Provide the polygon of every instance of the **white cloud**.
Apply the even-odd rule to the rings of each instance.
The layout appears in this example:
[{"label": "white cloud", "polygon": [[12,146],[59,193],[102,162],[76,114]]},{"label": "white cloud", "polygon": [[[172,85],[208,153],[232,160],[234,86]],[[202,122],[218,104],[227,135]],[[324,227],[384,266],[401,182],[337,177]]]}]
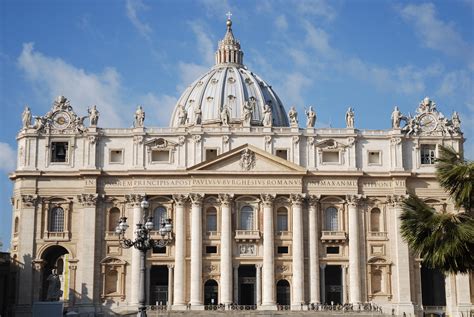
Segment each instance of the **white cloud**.
[{"label": "white cloud", "polygon": [[310,87],[312,82],[310,78],[299,72],[294,73],[286,74],[285,85],[282,91],[283,95],[286,100],[287,107],[289,107],[289,104],[293,105],[297,105],[299,107],[303,106],[305,98],[302,96],[302,92],[307,88]]},{"label": "white cloud", "polygon": [[143,104],[147,113],[147,118],[151,119],[146,121],[156,122],[156,126],[168,126],[169,122],[169,118],[171,118],[172,112],[177,101],[177,98],[174,96],[166,95],[162,95],[158,96],[152,93],[149,93],[137,99]]},{"label": "white cloud", "polygon": [[460,57],[472,64],[473,49],[469,44],[464,41],[459,33],[457,33],[452,23],[446,23],[437,17],[435,6],[431,3],[418,4],[420,5],[412,4],[408,5],[400,9],[399,11],[403,19],[411,23],[415,26],[415,31],[424,46],[436,50],[440,51],[447,55]]},{"label": "white cloud", "polygon": [[192,63],[179,62],[178,67],[180,79],[180,83],[177,87],[177,90],[184,93],[184,89],[196,80],[202,75],[209,71],[209,67]]},{"label": "white cloud", "polygon": [[210,66],[214,64],[214,53],[216,48],[212,39],[208,36],[209,32],[203,24],[199,21],[195,21],[190,23],[192,30],[196,37],[198,50],[202,57],[205,63]]},{"label": "white cloud", "polygon": [[75,111],[80,115],[84,115],[88,106],[96,105],[101,113],[99,124],[102,126],[114,126],[121,125],[123,121],[119,114],[124,112],[126,108],[122,102],[120,95],[121,86],[120,81],[120,76],[114,68],[105,68],[102,73],[89,73],[83,69],[77,68],[59,58],[54,58],[46,56],[41,53],[34,50],[33,43],[25,43],[18,59],[18,65],[28,79],[39,92],[47,96],[49,105],[57,95],[63,95],[70,99]]},{"label": "white cloud", "polygon": [[141,0],[126,0],[126,12],[127,16],[131,22],[137,30],[145,39],[150,40],[150,36],[152,32],[151,27],[146,23],[140,20],[138,16],[138,11],[149,9]]},{"label": "white cloud", "polygon": [[282,31],[286,31],[288,28],[288,23],[286,18],[285,15],[279,15],[275,20],[275,25],[278,30]]},{"label": "white cloud", "polygon": [[301,14],[308,15],[314,15],[325,18],[325,19],[330,20],[334,19],[336,15],[336,11],[327,1],[323,0],[295,0],[294,3],[296,7],[296,11]]},{"label": "white cloud", "polygon": [[3,171],[9,173],[9,172],[13,172],[16,166],[16,153],[9,144],[2,142],[0,142],[0,171]]},{"label": "white cloud", "polygon": [[471,74],[464,70],[458,71],[453,71],[446,74],[444,76],[439,89],[439,94],[444,96],[451,95],[465,91],[470,93],[468,94],[473,98],[472,92],[474,91],[474,82],[473,78]]},{"label": "white cloud", "polygon": [[232,13],[236,12],[236,8],[232,7],[229,2],[228,0],[201,0],[200,3],[205,7],[207,15],[225,18],[225,14],[229,11],[234,12]]},{"label": "white cloud", "polygon": [[320,28],[315,27],[309,21],[304,21],[303,25],[306,31],[305,43],[312,48],[322,56],[328,58],[335,57],[336,52],[329,43],[329,36],[327,32]]}]

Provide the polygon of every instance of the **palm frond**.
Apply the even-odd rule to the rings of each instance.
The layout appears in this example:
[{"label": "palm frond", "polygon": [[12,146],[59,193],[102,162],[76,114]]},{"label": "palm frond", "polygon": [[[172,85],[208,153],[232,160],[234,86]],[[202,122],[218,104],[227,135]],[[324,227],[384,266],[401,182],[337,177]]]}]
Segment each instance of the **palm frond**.
[{"label": "palm frond", "polygon": [[400,216],[401,222],[401,233],[403,238],[411,249],[420,254],[425,264],[439,269],[445,273],[465,273],[474,269],[474,220],[468,213],[438,213],[415,195],[412,195],[404,201],[402,214]]},{"label": "palm frond", "polygon": [[474,162],[465,160],[451,147],[441,146],[439,156],[436,167],[437,169],[437,178],[443,188],[448,192],[455,202],[457,207],[464,207],[466,211],[470,211],[473,205],[474,193]]}]

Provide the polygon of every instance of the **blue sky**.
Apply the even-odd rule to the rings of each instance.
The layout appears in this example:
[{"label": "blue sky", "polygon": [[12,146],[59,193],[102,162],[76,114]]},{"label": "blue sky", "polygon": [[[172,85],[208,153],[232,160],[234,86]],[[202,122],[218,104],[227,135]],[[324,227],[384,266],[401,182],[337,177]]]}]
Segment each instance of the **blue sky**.
[{"label": "blue sky", "polygon": [[173,106],[183,89],[213,65],[217,42],[225,33],[225,13],[231,10],[235,36],[240,40],[244,54],[244,63],[274,87],[287,109],[294,104],[301,114],[305,106],[314,105],[318,115],[317,127],[343,127],[345,110],[352,105],[356,113],[356,127],[367,129],[387,129],[390,125],[390,115],[394,105],[398,105],[403,113],[414,112],[419,102],[426,96],[430,96],[445,115],[449,117],[454,109],[460,113],[466,139],[466,156],[474,159],[474,37],[474,1],[397,2],[393,1],[325,1],[321,0],[307,1],[236,1],[214,0],[192,1],[75,1],[45,0],[41,1],[3,0],[0,5],[0,212],[3,220],[0,224],[0,239],[7,248],[10,237],[12,187],[6,175],[15,168],[16,147],[15,138],[21,124],[20,115],[26,103],[30,106],[34,115],[45,115],[56,95],[66,95],[78,114],[85,115],[88,106],[96,104],[101,114],[100,127],[129,127],[136,104],[143,105],[147,114],[146,126],[167,126]]}]

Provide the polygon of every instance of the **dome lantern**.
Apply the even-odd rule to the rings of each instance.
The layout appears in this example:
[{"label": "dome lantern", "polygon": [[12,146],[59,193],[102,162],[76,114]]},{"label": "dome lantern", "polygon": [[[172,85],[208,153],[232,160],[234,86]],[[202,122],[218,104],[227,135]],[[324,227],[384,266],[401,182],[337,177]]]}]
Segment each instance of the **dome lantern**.
[{"label": "dome lantern", "polygon": [[216,65],[223,64],[227,64],[231,63],[239,65],[243,65],[243,53],[241,49],[239,41],[235,39],[232,30],[232,21],[230,18],[232,14],[229,12],[227,15],[227,19],[226,23],[227,29],[224,39],[218,42],[218,49],[215,54]]}]

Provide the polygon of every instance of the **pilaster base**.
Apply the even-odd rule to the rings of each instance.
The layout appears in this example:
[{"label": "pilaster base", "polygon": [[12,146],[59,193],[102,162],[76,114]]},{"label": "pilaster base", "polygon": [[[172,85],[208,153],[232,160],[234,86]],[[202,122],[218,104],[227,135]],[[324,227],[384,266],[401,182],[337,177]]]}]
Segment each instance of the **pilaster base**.
[{"label": "pilaster base", "polygon": [[171,306],[171,309],[174,310],[179,311],[183,311],[187,310],[188,306],[185,304],[175,304]]},{"label": "pilaster base", "polygon": [[400,303],[397,305],[397,309],[396,314],[399,315],[413,316],[415,315],[415,311],[413,303],[409,302],[410,303]]},{"label": "pilaster base", "polygon": [[291,306],[291,310],[294,311],[298,311],[307,310],[307,305],[303,304],[292,304]]},{"label": "pilaster base", "polygon": [[278,310],[277,305],[275,304],[262,304],[262,305],[257,307],[257,310],[268,311],[274,311]]},{"label": "pilaster base", "polygon": [[204,305],[202,304],[191,304],[190,307],[191,310],[194,310],[199,311],[204,310]]}]

